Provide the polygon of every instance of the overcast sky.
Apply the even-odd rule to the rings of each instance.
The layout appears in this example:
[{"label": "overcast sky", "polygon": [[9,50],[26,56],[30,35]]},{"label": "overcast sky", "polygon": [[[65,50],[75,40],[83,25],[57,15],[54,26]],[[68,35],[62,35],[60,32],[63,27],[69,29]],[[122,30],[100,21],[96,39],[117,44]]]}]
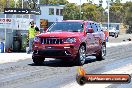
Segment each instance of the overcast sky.
[{"label": "overcast sky", "polygon": [[[80,4],[80,0],[66,0],[69,1],[71,3],[75,3]],[[103,0],[103,7],[105,8],[107,5],[106,0]],[[99,0],[93,0],[95,4],[98,4],[99,2]],[[86,0],[81,0],[81,3],[86,3],[88,1]],[[122,4],[123,3],[127,1],[132,1],[132,0],[122,0]]]}]

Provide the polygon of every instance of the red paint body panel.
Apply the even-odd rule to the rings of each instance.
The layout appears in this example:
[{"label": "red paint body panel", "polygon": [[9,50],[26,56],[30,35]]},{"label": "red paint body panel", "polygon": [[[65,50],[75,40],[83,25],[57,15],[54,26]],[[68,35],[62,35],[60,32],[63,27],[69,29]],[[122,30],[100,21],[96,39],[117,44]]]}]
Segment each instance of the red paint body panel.
[{"label": "red paint body panel", "polygon": [[[101,46],[102,42],[106,42],[105,41],[103,37],[104,37],[104,33],[100,31],[101,32],[91,33],[86,33],[87,25],[89,23],[94,23],[91,21],[75,20],[68,20],[64,21],[61,22],[78,22],[83,24],[83,31],[79,32],[69,32],[65,31],[53,32],[42,33],[36,36],[37,37],[41,40],[39,42],[35,42],[34,40],[33,51],[34,51],[33,56],[39,56],[37,57],[41,56],[47,58],[62,58],[60,59],[66,58],[70,58],[68,59],[72,58],[72,59],[76,57],[80,46],[81,44],[85,44],[86,46],[86,54],[90,55],[95,54],[96,54],[101,50]],[[69,43],[65,41],[69,38],[74,38],[75,40],[75,42]],[[46,44],[43,44],[44,43]]]}]

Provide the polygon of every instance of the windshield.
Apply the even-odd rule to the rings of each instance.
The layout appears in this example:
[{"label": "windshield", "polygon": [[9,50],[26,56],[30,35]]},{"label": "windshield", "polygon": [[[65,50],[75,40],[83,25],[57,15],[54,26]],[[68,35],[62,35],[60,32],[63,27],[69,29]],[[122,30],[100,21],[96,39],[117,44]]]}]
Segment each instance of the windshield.
[{"label": "windshield", "polygon": [[113,27],[110,27],[109,30],[117,30]]},{"label": "windshield", "polygon": [[60,30],[60,32],[64,31],[69,32],[82,32],[83,30],[83,24],[79,22],[57,22],[53,24],[48,30],[50,32],[59,32]]}]

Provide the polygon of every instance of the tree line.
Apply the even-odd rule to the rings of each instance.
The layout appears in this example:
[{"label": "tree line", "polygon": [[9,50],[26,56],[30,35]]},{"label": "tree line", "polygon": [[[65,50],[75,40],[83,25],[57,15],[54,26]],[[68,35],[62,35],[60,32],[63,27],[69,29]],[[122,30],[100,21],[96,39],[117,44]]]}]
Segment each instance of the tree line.
[{"label": "tree line", "polygon": [[[99,4],[99,5],[93,3],[93,0],[87,0],[87,3],[83,3],[81,6],[75,3],[70,3],[66,0],[40,0],[40,4],[58,4],[65,5],[65,6],[63,10],[64,21],[65,20],[73,19],[78,20],[78,19],[85,20],[91,20],[99,22],[107,22],[108,13],[107,12],[108,7],[104,8],[102,6],[103,0],[98,0]],[[126,23],[124,24],[129,25],[129,29],[128,32],[132,32],[132,2],[130,1],[125,3],[121,3],[122,0],[109,0],[111,1],[110,6],[110,22],[121,23]],[[0,11],[2,12],[5,7],[7,7],[14,8],[15,6],[15,0],[0,0]],[[23,0],[24,2],[23,6],[24,8],[35,9],[37,5],[37,0]],[[22,0],[18,0],[16,4],[17,9],[22,7]]]}]

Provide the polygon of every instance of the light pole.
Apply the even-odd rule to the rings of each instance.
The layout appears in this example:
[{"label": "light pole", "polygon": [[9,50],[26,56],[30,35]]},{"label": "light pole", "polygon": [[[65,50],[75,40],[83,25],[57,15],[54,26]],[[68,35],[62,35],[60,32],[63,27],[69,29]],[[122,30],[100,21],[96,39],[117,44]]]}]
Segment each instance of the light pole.
[{"label": "light pole", "polygon": [[81,18],[81,0],[80,1],[80,20]]},{"label": "light pole", "polygon": [[109,30],[109,26],[110,22],[109,18],[110,16],[109,15],[110,5],[110,1],[109,0],[105,1],[107,2],[108,8],[108,32]]},{"label": "light pole", "polygon": [[[38,15],[36,15],[39,20],[36,20],[36,24],[37,23],[36,25],[40,28],[40,16]],[[41,8],[39,7],[40,1],[40,0],[38,0],[37,4],[37,8]]]},{"label": "light pole", "polygon": [[22,1],[22,10],[23,8],[23,0]]},{"label": "light pole", "polygon": [[[7,34],[6,33],[7,33],[6,24],[6,13],[5,15],[5,19],[4,24],[5,30],[5,36],[4,34],[5,38],[5,49],[7,48],[7,40],[6,42],[7,38]],[[6,51],[7,50],[5,50],[5,51]]]},{"label": "light pole", "polygon": [[[5,49],[7,48],[7,29],[6,26],[8,26],[6,24],[7,15],[5,14],[5,18],[4,18],[5,20],[4,20],[5,35],[4,36],[5,36]],[[6,0],[6,8],[9,8],[10,6],[9,6],[9,0]],[[5,50],[6,51],[6,50]]]},{"label": "light pole", "polygon": [[[24,3],[23,5],[24,1],[22,0],[22,10],[23,8]],[[22,16],[21,25],[23,21],[23,15],[22,13]]]},{"label": "light pole", "polygon": [[38,4],[37,2],[38,6],[40,4],[40,0],[38,0]]}]

